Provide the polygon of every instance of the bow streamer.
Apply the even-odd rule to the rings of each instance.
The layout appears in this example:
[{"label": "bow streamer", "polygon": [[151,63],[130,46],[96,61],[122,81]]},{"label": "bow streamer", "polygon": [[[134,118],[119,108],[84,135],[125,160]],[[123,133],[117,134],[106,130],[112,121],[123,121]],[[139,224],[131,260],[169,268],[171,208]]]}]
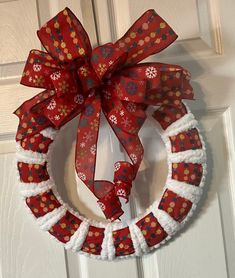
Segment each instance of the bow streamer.
[{"label": "bow streamer", "polygon": [[[143,157],[143,147],[139,138],[138,133],[146,118],[146,108],[150,105],[160,106],[167,105],[171,108],[177,108],[181,103],[181,99],[193,99],[193,93],[189,81],[189,73],[180,66],[160,63],[138,63],[149,56],[161,51],[172,43],[178,37],[165,21],[153,10],[146,11],[131,27],[121,39],[114,43],[108,43],[92,49],[89,38],[81,23],[69,9],[65,8],[43,26],[37,33],[39,38],[47,52],[36,50],[31,50],[26,63],[21,81],[22,85],[46,89],[37,95],[25,102],[14,112],[20,120],[16,137],[18,141],[32,136],[48,127],[59,129],[70,120],[80,114],[78,125],[75,162],[77,175],[97,198],[98,202],[106,217],[112,221],[120,217],[123,213],[119,197],[123,197],[128,201],[132,185]],[[130,161],[117,161],[114,166],[115,170],[113,182],[102,180],[95,180],[96,153],[101,111],[103,113],[129,157]],[[156,109],[154,116],[156,119],[158,114]]]}]

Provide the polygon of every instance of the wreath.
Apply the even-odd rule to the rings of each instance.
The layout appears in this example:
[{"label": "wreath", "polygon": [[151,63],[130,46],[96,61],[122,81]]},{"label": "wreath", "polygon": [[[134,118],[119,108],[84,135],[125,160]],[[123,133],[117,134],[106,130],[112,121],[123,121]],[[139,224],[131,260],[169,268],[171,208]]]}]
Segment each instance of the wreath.
[{"label": "wreath", "polygon": [[[138,63],[149,56],[161,51],[173,42],[178,37],[167,23],[153,10],[146,11],[117,42],[98,46],[92,50],[89,38],[81,23],[69,9],[65,8],[43,26],[37,33],[46,51],[30,50],[21,81],[23,85],[44,89],[45,90],[25,102],[14,112],[20,120],[16,136],[17,146],[17,172],[20,190],[25,200],[26,205],[42,229],[48,232],[68,249],[97,258],[110,260],[144,254],[164,243],[178,231],[192,215],[201,196],[206,173],[206,161],[205,146],[197,126],[197,122],[183,100],[193,98],[193,91],[189,83],[190,75],[188,71],[180,66],[160,63]],[[147,117],[146,109],[151,105],[157,107],[152,116],[156,121],[158,131],[166,145],[168,165],[168,175],[160,201],[156,201],[142,214],[133,219],[128,224],[117,220],[123,213],[120,198],[124,198],[128,203],[131,187],[143,158],[143,148],[138,133]],[[83,216],[63,201],[57,191],[51,172],[51,154],[57,135],[65,124],[80,114],[78,123],[75,162],[76,174],[96,197],[99,205],[109,222],[98,222]],[[96,153],[101,111],[105,116],[116,136],[128,155],[130,161],[117,161],[114,165],[114,181],[95,180]]]}]

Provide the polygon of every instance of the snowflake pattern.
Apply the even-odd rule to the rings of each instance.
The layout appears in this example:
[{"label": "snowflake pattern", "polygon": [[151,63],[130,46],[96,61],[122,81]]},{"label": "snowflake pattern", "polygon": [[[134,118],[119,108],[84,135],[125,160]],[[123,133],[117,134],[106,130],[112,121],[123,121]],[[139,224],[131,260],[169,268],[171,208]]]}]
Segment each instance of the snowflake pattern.
[{"label": "snowflake pattern", "polygon": [[85,142],[81,142],[80,145],[81,148],[84,148],[85,146]]},{"label": "snowflake pattern", "polygon": [[77,173],[77,174],[79,178],[83,181],[86,180],[86,175],[84,173],[80,172]]},{"label": "snowflake pattern", "polygon": [[[63,93],[64,94],[69,91],[69,84],[64,80],[62,80],[62,81],[58,83],[59,87],[59,91]],[[57,88],[56,89],[57,91]]]},{"label": "snowflake pattern", "polygon": [[96,153],[96,145],[95,144],[91,146],[90,151],[92,155],[95,155]]},{"label": "snowflake pattern", "polygon": [[127,81],[126,88],[126,92],[130,95],[135,95],[137,93],[138,89],[138,87],[136,83],[132,81],[128,82]]},{"label": "snowflake pattern", "polygon": [[35,75],[35,79],[33,79],[33,83],[38,87],[44,86],[43,85],[45,81],[43,77],[44,76],[41,76]]},{"label": "snowflake pattern", "polygon": [[61,72],[59,71],[57,71],[53,73],[50,75],[50,78],[53,80],[58,80],[61,76]]},{"label": "snowflake pattern", "polygon": [[91,116],[94,112],[94,108],[92,104],[90,104],[86,106],[84,113],[87,117]]},{"label": "snowflake pattern", "polygon": [[121,166],[120,162],[116,162],[114,166],[116,172],[117,171],[119,170]]},{"label": "snowflake pattern", "polygon": [[84,102],[84,98],[81,94],[77,94],[74,98],[74,102],[78,104],[82,104]]},{"label": "snowflake pattern", "polygon": [[120,116],[124,116],[124,114],[125,114],[123,110],[120,111]]},{"label": "snowflake pattern", "polygon": [[151,66],[152,67],[148,67],[145,72],[146,77],[150,79],[155,78],[157,75],[157,69],[156,68]]},{"label": "snowflake pattern", "polygon": [[33,69],[35,72],[39,72],[42,68],[43,67],[39,64],[35,64],[33,65]]},{"label": "snowflake pattern", "polygon": [[123,189],[118,189],[116,193],[118,196],[124,197],[128,196],[126,194],[126,191]]},{"label": "snowflake pattern", "polygon": [[56,102],[53,98],[48,105],[47,108],[49,110],[54,110],[56,106]]},{"label": "snowflake pattern", "polygon": [[94,136],[90,130],[89,132],[85,132],[83,138],[85,141],[86,142],[92,141],[94,137]]},{"label": "snowflake pattern", "polygon": [[111,115],[110,114],[109,119],[112,123],[117,124],[117,117],[115,115]]},{"label": "snowflake pattern", "polygon": [[60,120],[60,115],[55,115],[54,118],[56,120]]},{"label": "snowflake pattern", "polygon": [[105,204],[99,201],[97,202],[100,207],[103,212],[106,208]]},{"label": "snowflake pattern", "polygon": [[131,120],[130,120],[126,117],[122,119],[121,124],[126,128],[132,127],[131,126],[131,122],[132,124]]},{"label": "snowflake pattern", "polygon": [[99,63],[97,69],[97,70],[101,76],[106,70],[106,65],[104,64]]},{"label": "snowflake pattern", "polygon": [[60,112],[60,115],[63,116],[67,116],[70,111],[70,110],[67,105],[60,105],[59,109],[58,107],[58,112]]},{"label": "snowflake pattern", "polygon": [[91,125],[91,129],[96,130],[96,132],[99,128],[99,123],[97,119],[95,119],[89,124]]},{"label": "snowflake pattern", "polygon": [[88,74],[89,73],[90,73],[88,69],[89,68],[82,66],[84,67],[82,67],[79,69],[81,74],[86,77]]},{"label": "snowflake pattern", "polygon": [[132,102],[130,102],[126,105],[128,106],[126,107],[129,112],[135,112],[136,110],[136,104]]},{"label": "snowflake pattern", "polygon": [[136,155],[132,153],[131,155],[130,153],[130,157],[134,164],[138,163],[137,162],[137,156]]}]

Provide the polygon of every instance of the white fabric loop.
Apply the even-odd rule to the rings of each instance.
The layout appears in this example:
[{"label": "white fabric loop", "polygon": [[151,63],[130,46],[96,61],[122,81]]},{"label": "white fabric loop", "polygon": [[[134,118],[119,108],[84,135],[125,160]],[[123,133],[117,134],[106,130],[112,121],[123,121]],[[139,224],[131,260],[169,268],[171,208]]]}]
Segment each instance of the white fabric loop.
[{"label": "white fabric loop", "polygon": [[41,229],[47,231],[65,215],[66,211],[67,210],[66,205],[64,205],[57,208],[56,208],[52,211],[43,216],[36,219],[37,222]]}]

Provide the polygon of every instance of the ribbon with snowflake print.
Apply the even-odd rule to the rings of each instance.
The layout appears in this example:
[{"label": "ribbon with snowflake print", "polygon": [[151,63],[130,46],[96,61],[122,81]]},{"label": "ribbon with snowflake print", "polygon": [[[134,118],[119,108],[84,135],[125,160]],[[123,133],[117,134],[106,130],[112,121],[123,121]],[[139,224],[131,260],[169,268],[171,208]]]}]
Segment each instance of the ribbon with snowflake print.
[{"label": "ribbon with snowflake print", "polygon": [[[183,99],[193,99],[192,88],[189,83],[190,76],[188,72],[180,66],[160,63],[138,63],[147,57],[161,51],[173,42],[178,37],[167,23],[153,10],[148,10],[135,22],[121,39],[114,43],[108,43],[92,49],[89,38],[81,23],[69,9],[65,8],[43,26],[37,33],[39,38],[47,52],[36,50],[31,50],[28,57],[20,84],[32,87],[41,88],[45,90],[24,103],[14,112],[20,120],[16,137],[17,141],[26,140],[47,127],[59,129],[74,117],[80,114],[78,125],[75,162],[77,175],[98,199],[98,203],[107,218],[113,221],[123,214],[119,197],[123,197],[128,201],[132,183],[137,173],[143,157],[143,147],[139,138],[138,133],[146,118],[146,108],[150,105],[160,106],[153,116],[157,118],[162,105],[168,105],[170,109],[180,109]],[[96,153],[101,111],[104,113],[109,124],[130,158],[130,162],[126,161],[117,161],[114,166],[115,170],[113,182],[102,180],[95,180]],[[161,117],[165,115],[163,110]]]}]

